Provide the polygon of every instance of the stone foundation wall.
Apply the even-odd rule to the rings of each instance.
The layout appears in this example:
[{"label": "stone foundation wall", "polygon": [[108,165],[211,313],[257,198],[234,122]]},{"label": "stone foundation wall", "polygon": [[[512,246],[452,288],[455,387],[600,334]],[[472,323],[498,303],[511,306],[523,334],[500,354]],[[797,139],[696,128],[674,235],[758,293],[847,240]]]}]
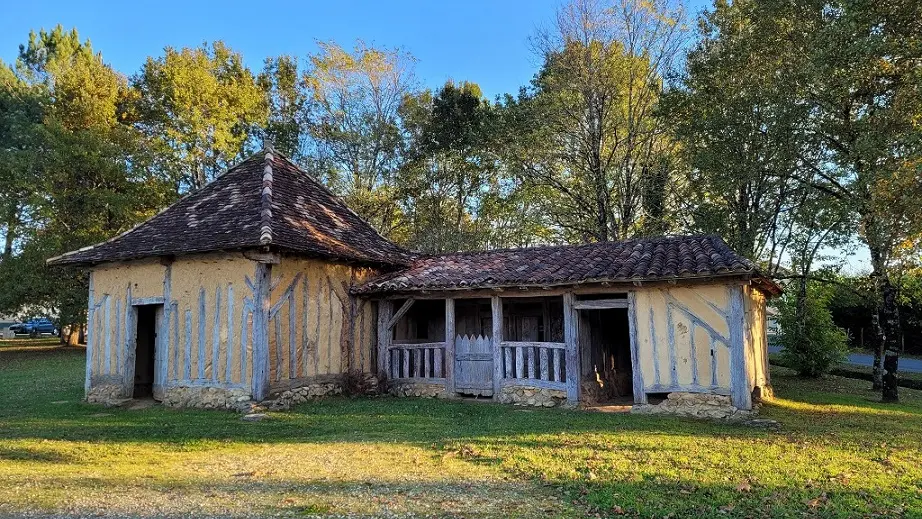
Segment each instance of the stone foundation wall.
[{"label": "stone foundation wall", "polygon": [[311,400],[329,396],[334,396],[343,394],[343,386],[337,382],[329,381],[331,382],[322,382],[312,383],[286,390],[280,393],[274,398],[272,398],[262,403],[270,410],[287,410],[293,405],[302,403]]},{"label": "stone foundation wall", "polygon": [[447,396],[444,384],[420,383],[401,383],[392,385],[391,390],[392,394],[399,397],[427,397],[431,398]]},{"label": "stone foundation wall", "polygon": [[107,405],[114,405],[120,403],[129,397],[123,385],[109,384],[99,384],[91,387],[88,392],[86,398],[87,402],[92,403],[99,403]]},{"label": "stone foundation wall", "polygon": [[251,399],[250,389],[230,389],[218,387],[201,387],[175,386],[166,388],[163,393],[162,404],[167,407],[183,407],[209,409],[226,409],[237,410],[246,407]]},{"label": "stone foundation wall", "polygon": [[541,407],[552,407],[566,405],[566,392],[561,390],[546,389],[529,386],[512,385],[503,387],[497,400],[501,403],[511,403],[517,405]]},{"label": "stone foundation wall", "polygon": [[713,419],[740,419],[749,417],[756,414],[757,410],[749,411],[739,409],[733,406],[730,396],[702,393],[693,393],[676,392],[668,394],[665,400],[658,404],[642,404],[634,405],[631,412],[645,414],[668,414],[689,417]]}]

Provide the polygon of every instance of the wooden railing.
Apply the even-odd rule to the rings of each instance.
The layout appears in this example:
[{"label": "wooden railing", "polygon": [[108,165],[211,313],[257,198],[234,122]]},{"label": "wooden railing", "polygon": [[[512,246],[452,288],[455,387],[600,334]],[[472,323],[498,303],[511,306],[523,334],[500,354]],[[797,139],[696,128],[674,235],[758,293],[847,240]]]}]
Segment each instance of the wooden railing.
[{"label": "wooden railing", "polygon": [[503,367],[501,368],[505,385],[512,383],[553,389],[566,390],[566,344],[553,342],[523,342],[501,341]]},{"label": "wooden railing", "polygon": [[428,343],[395,343],[390,345],[388,350],[390,371],[390,379],[401,379],[426,380],[436,382],[444,382],[446,370],[445,363],[445,352],[446,344],[442,342],[432,342]]}]

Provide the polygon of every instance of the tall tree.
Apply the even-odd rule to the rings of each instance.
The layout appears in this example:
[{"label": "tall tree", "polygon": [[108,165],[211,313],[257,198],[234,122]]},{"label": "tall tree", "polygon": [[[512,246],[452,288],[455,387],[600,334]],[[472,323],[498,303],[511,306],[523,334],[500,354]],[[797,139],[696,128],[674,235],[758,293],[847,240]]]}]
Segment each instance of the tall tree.
[{"label": "tall tree", "polygon": [[164,57],[148,58],[141,71],[132,81],[138,93],[137,110],[138,125],[149,137],[160,141],[170,154],[161,167],[175,175],[178,189],[198,189],[241,157],[251,136],[267,124],[267,107],[264,93],[257,84],[255,76],[243,63],[242,56],[219,41],[195,49],[166,47]]},{"label": "tall tree", "polygon": [[304,75],[308,94],[307,127],[308,139],[307,158],[337,192],[345,196],[355,210],[387,236],[399,226],[394,188],[394,175],[400,163],[400,153],[403,143],[400,127],[399,110],[404,97],[414,90],[413,67],[415,60],[400,49],[377,49],[359,42],[351,52],[332,42],[319,42],[319,52],[309,57],[309,66]]},{"label": "tall tree", "polygon": [[682,9],[665,0],[646,2],[631,0],[574,0],[558,10],[555,27],[539,34],[535,42],[545,61],[530,90],[506,105],[519,112],[520,127],[510,137],[509,149],[518,152],[517,163],[523,175],[530,182],[553,189],[560,201],[547,208],[566,239],[602,241],[628,237],[648,231],[663,232],[662,225],[652,225],[644,219],[663,218],[666,189],[673,162],[674,144],[667,132],[666,120],[656,115],[664,87],[664,76],[671,71],[680,52],[684,34]]},{"label": "tall tree", "polygon": [[106,239],[147,216],[165,201],[164,183],[150,177],[146,167],[148,149],[141,134],[128,123],[125,108],[130,98],[127,80],[109,67],[87,41],[81,41],[76,31],[65,31],[59,26],[53,30],[30,34],[29,43],[21,47],[14,74],[21,88],[41,93],[41,103],[27,103],[37,111],[42,124],[21,125],[25,147],[36,159],[16,163],[29,181],[27,194],[19,200],[26,218],[20,222],[20,247],[2,262],[4,288],[0,292],[0,306],[5,311],[16,311],[26,306],[57,312],[62,323],[76,332],[85,321],[86,295],[86,277],[82,271],[53,269],[45,266],[44,261],[48,257]]},{"label": "tall tree", "polygon": [[[922,134],[919,123],[922,106],[920,4],[911,2],[882,3],[862,0],[835,2],[787,2],[780,0],[738,0],[731,3],[720,0],[702,22],[705,36],[693,55],[689,72],[691,89],[703,94],[689,119],[698,119],[687,127],[706,129],[691,132],[697,139],[686,139],[706,164],[744,164],[741,178],[783,182],[766,193],[783,205],[793,180],[797,189],[809,188],[850,209],[856,217],[858,235],[868,248],[879,302],[877,312],[878,359],[886,349],[890,359],[883,382],[883,400],[897,400],[896,372],[900,334],[895,285],[890,281],[894,271],[893,252],[897,244],[918,233],[922,220],[912,200],[922,195]],[[769,202],[767,217],[756,220],[775,230],[774,214],[783,213]],[[738,208],[740,214],[755,214]]]},{"label": "tall tree", "polygon": [[293,57],[284,55],[274,58],[266,58],[262,72],[257,79],[259,85],[264,91],[268,108],[268,117],[264,136],[271,141],[275,148],[297,162],[301,160],[305,152],[307,94],[304,81],[299,72],[298,60]]}]

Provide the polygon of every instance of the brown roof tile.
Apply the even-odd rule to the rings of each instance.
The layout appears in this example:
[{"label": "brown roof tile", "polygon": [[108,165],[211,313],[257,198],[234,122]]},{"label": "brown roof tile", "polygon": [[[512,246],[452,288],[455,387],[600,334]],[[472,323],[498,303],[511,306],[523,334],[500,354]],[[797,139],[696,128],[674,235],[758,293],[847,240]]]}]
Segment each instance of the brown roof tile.
[{"label": "brown roof tile", "polygon": [[411,292],[418,290],[441,290],[511,286],[558,285],[610,281],[617,282],[666,280],[728,276],[742,276],[763,279],[752,262],[738,255],[718,236],[676,236],[638,239],[592,244],[511,249],[438,255],[418,258],[409,268],[375,277],[356,289],[357,293]]},{"label": "brown roof tile", "polygon": [[280,154],[270,150],[254,154],[204,187],[187,195],[160,213],[136,227],[105,242],[49,259],[50,265],[85,264],[223,250],[234,250],[267,247],[277,250],[340,260],[381,265],[407,265],[411,259],[411,254],[384,238],[318,181]]}]

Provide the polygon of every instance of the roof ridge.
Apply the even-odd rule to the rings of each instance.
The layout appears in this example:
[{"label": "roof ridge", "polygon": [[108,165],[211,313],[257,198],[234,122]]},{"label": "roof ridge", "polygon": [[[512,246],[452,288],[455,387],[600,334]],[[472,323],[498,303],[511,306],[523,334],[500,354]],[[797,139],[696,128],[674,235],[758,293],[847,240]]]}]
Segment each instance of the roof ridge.
[{"label": "roof ridge", "polygon": [[261,192],[260,229],[259,242],[263,245],[267,245],[271,244],[273,240],[272,225],[272,208],[271,210],[273,177],[272,163],[274,150],[270,148],[265,149],[264,164]]}]

